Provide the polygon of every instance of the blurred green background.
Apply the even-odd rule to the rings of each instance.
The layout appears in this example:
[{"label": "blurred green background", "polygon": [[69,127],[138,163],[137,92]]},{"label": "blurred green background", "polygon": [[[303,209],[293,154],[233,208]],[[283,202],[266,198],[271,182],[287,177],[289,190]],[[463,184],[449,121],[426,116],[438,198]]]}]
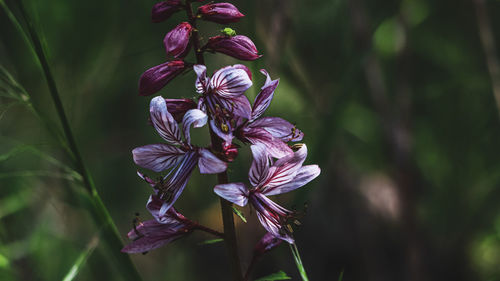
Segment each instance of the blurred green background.
[{"label": "blurred green background", "polygon": [[[231,28],[253,39],[264,58],[254,62],[244,62],[254,73],[254,87],[247,93],[251,101],[265,80],[257,71],[264,68],[281,81],[267,115],[285,117],[305,132],[309,153],[306,163],[318,163],[322,169],[322,176],[303,188],[275,199],[284,206],[307,210],[295,235],[310,280],[336,280],[342,270],[346,280],[500,280],[500,118],[494,92],[500,95],[500,74],[495,43],[500,40],[500,1],[465,0],[451,1],[410,0],[396,1],[336,0],[326,1],[257,0],[233,2],[246,16]],[[147,121],[149,97],[138,97],[137,80],[146,69],[166,61],[162,40],[167,31],[186,18],[180,12],[164,23],[152,24],[149,17],[153,1],[109,1],[25,0],[25,5],[43,42],[77,142],[103,200],[125,241],[136,211],[149,220],[145,205],[151,189],[137,177],[131,154],[133,147],[161,141]],[[100,228],[89,215],[82,189],[64,165],[70,163],[60,144],[22,102],[0,96],[0,280],[62,280],[82,254],[98,245],[83,263],[75,280],[123,280],[123,271],[100,237]],[[197,233],[145,255],[131,256],[144,280],[230,280],[224,244],[198,245],[210,236]],[[59,127],[46,82],[34,55],[3,9],[0,13],[0,63],[28,93],[34,106]],[[212,192],[216,176],[202,176],[196,171],[176,206],[185,216],[222,230],[218,197]],[[288,247],[282,245],[257,264],[254,278],[283,270],[295,280],[300,280]],[[244,209],[249,222],[244,224],[236,217],[242,266],[248,266],[253,246],[264,232],[254,216]],[[190,72],[168,84],[159,94],[169,98],[194,97],[194,74]],[[251,159],[246,146],[230,169],[230,181],[245,181]],[[224,55],[206,55],[209,73],[221,66],[239,62]],[[223,26],[211,23],[200,23],[204,39],[216,34]],[[5,1],[18,18],[17,0]],[[206,143],[207,135],[197,131],[197,143]]]}]

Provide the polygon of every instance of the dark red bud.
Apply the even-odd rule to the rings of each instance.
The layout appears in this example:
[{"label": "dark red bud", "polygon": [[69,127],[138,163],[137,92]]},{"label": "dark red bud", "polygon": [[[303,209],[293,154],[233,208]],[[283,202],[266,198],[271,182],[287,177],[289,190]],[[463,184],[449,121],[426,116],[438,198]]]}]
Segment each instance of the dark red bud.
[{"label": "dark red bud", "polygon": [[170,55],[176,58],[182,57],[186,55],[189,50],[189,46],[191,34],[193,28],[190,24],[186,22],[182,22],[169,32],[166,35],[163,42],[166,50],[167,56]]},{"label": "dark red bud", "polygon": [[209,4],[198,7],[198,12],[202,17],[202,19],[218,23],[223,24],[231,23],[239,21],[240,18],[244,16],[235,6],[229,3],[217,3],[213,4]]},{"label": "dark red bud", "polygon": [[171,80],[184,71],[185,65],[183,61],[179,60],[167,62],[149,69],[143,73],[139,81],[139,94],[143,96],[148,96],[155,93],[165,86]]},{"label": "dark red bud", "polygon": [[223,148],[224,157],[227,162],[232,162],[237,157],[238,153],[238,146],[234,144],[229,144],[225,143],[224,142],[222,150]]},{"label": "dark red bud", "polygon": [[152,20],[152,22],[156,23],[161,22],[167,19],[173,14],[178,11],[182,9],[182,4],[180,0],[167,0],[169,1],[164,1],[157,3],[153,6],[151,14]]},{"label": "dark red bud", "polygon": [[231,36],[217,36],[209,38],[206,48],[218,52],[228,55],[241,60],[245,60],[250,61],[255,60],[261,57],[258,52],[254,44],[248,37],[241,35]]},{"label": "dark red bud", "polygon": [[191,99],[165,99],[167,106],[168,111],[172,114],[175,120],[179,123],[181,123],[183,118],[185,114],[188,110],[193,109],[197,107],[197,104]]}]

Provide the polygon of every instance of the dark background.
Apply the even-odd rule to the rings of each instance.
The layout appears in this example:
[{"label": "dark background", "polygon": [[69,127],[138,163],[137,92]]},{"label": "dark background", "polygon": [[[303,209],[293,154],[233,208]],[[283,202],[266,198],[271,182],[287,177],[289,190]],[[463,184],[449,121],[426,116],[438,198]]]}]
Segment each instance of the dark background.
[{"label": "dark background", "polygon": [[[463,0],[449,1],[414,0],[394,1],[339,0],[329,1],[259,0],[233,2],[246,16],[239,23],[230,25],[239,33],[251,37],[264,57],[254,62],[244,62],[254,73],[254,87],[246,93],[252,101],[264,81],[258,70],[265,67],[280,83],[273,102],[265,115],[285,117],[304,131],[310,155],[305,163],[321,165],[322,173],[315,181],[294,192],[273,198],[285,206],[307,211],[295,235],[310,280],[336,280],[342,270],[346,280],[500,280],[500,121],[494,91],[500,96],[500,74],[495,44],[500,38],[500,1]],[[25,4],[48,51],[49,60],[77,141],[104,203],[125,239],[137,211],[143,219],[151,219],[144,207],[151,190],[137,176],[130,152],[134,147],[161,141],[147,121],[150,97],[138,97],[137,80],[145,70],[165,61],[162,36],[186,17],[181,12],[164,23],[152,24],[149,17],[153,1],[111,1],[25,0]],[[53,163],[47,155],[69,164],[59,144],[25,106],[0,96],[0,280],[62,280],[85,247],[100,230],[79,200],[81,188],[63,176],[63,169]],[[229,280],[229,269],[224,244],[199,245],[208,236],[197,233],[146,255],[134,255],[133,259],[144,280]],[[2,10],[0,14],[0,62],[27,91],[38,108],[57,124],[57,119],[44,78],[26,42]],[[219,201],[213,190],[215,176],[202,176],[196,171],[176,206],[186,216],[221,230]],[[106,247],[101,242],[74,280],[121,280],[121,271]],[[299,277],[288,247],[283,245],[265,257],[257,267],[254,277],[260,277],[282,269],[296,281]],[[264,231],[254,216],[244,209],[249,221],[246,225],[236,218],[242,263],[246,268],[251,256],[251,250]],[[194,97],[194,74],[190,72],[172,82],[159,93],[167,98]],[[247,146],[230,169],[230,181],[244,181],[251,161]],[[208,54],[207,61],[209,72],[238,61],[219,54]],[[205,39],[218,33],[224,26],[200,21],[200,31]],[[208,135],[197,129],[195,142],[206,143]],[[15,11],[16,1],[6,1]]]}]

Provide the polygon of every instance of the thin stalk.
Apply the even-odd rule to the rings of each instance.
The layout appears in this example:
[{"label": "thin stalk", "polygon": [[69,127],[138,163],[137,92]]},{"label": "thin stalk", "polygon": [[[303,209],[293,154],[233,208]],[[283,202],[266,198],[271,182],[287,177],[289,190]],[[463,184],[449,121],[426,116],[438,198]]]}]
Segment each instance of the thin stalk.
[{"label": "thin stalk", "polygon": [[48,61],[37,33],[21,1],[19,1],[19,10],[27,26],[28,34],[31,39],[31,46],[35,52],[41,66],[48,85],[50,94],[56,108],[70,152],[72,158],[77,171],[82,175],[83,185],[91,197],[92,205],[91,213],[100,226],[103,227],[103,235],[113,254],[123,270],[123,276],[128,280],[141,280],[140,276],[132,262],[129,256],[120,252],[123,247],[123,244],[119,232],[110,215],[107,209],[103,203],[96,189],[92,179],[85,166],[73,135],[59,95],[56,83],[50,69]]},{"label": "thin stalk", "polygon": [[[230,266],[232,270],[233,280],[238,281],[242,281],[243,277],[238,250],[232,207],[232,203],[220,197],[221,212],[223,221],[224,239],[230,260]],[[193,45],[195,50],[196,58],[198,64],[205,64],[204,59],[203,52],[201,49],[199,34],[196,24],[196,16],[193,14],[191,0],[186,0],[186,11],[189,22],[193,28],[192,39]],[[221,151],[220,142],[210,127],[210,133],[212,141],[212,147],[216,150]],[[228,183],[227,171],[217,174],[218,184],[224,184]]]},{"label": "thin stalk", "polygon": [[300,274],[303,281],[309,281],[309,280],[301,259],[300,256],[298,249],[295,243],[291,244],[289,244],[291,251],[294,257],[295,262]]}]

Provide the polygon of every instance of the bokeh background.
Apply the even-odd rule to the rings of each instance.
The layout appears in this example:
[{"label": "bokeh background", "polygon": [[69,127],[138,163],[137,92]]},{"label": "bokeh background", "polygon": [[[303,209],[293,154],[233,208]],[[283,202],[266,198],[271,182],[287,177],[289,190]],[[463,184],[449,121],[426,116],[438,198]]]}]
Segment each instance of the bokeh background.
[{"label": "bokeh background", "polygon": [[[254,87],[246,93],[252,101],[265,79],[257,71],[263,67],[281,81],[267,115],[286,117],[305,132],[309,153],[306,163],[318,163],[322,169],[321,176],[305,187],[275,199],[285,206],[306,212],[295,235],[310,280],[336,280],[343,270],[345,280],[500,280],[500,119],[495,94],[500,97],[500,71],[498,65],[500,30],[500,0],[404,0],[400,1],[332,0],[260,0],[256,1],[233,1],[246,16],[238,23],[229,26],[253,39],[263,57],[255,62],[243,62],[254,71]],[[134,0],[110,1],[24,0],[25,5],[43,42],[78,144],[102,198],[125,241],[136,212],[149,219],[145,205],[151,189],[137,177],[131,154],[133,147],[161,141],[147,121],[149,97],[138,97],[138,78],[148,68],[165,61],[162,36],[184,18],[183,12],[160,24],[150,23],[150,11],[154,2]],[[99,235],[100,228],[88,213],[82,190],[64,165],[70,163],[59,142],[50,135],[43,123],[23,103],[1,96],[0,110],[0,280],[63,280],[84,250],[97,246],[83,264],[75,280],[123,280],[123,272]],[[229,280],[229,268],[223,243],[199,245],[210,236],[197,233],[145,255],[131,256],[144,280]],[[24,38],[1,9],[0,14],[0,63],[31,97],[31,101],[54,125],[59,126],[43,74]],[[201,176],[196,171],[176,206],[184,215],[217,229],[222,229],[218,197],[212,192],[216,176]],[[294,280],[300,280],[288,247],[282,244],[257,264],[255,278],[283,269]],[[253,246],[264,232],[254,215],[243,209],[249,221],[245,224],[236,217],[241,257],[244,267],[249,263]],[[195,96],[192,71],[168,84],[159,94],[170,98]],[[230,181],[244,181],[251,161],[246,146],[230,170]],[[221,66],[239,62],[224,55],[206,55],[209,73]],[[207,22],[199,25],[204,38],[217,34],[223,26]],[[207,134],[197,129],[196,142],[206,144]],[[5,1],[18,17],[17,0]]]}]

